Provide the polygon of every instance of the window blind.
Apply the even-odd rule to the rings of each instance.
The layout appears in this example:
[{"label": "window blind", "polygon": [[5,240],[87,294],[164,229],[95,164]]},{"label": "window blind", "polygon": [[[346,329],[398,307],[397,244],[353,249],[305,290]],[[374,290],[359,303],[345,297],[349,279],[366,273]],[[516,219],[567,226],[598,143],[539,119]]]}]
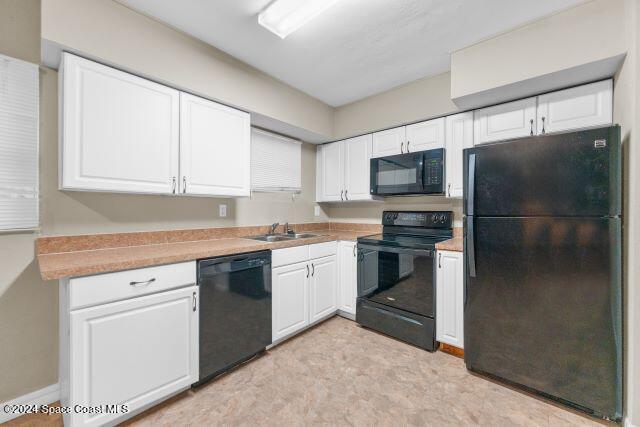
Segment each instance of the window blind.
[{"label": "window blind", "polygon": [[38,162],[39,90],[39,70],[37,65],[9,57],[0,54],[0,230],[25,229],[37,228],[39,223],[38,202],[39,195]]},{"label": "window blind", "polygon": [[251,186],[253,191],[264,191],[301,192],[301,142],[290,139],[261,130],[253,128],[251,142]]}]

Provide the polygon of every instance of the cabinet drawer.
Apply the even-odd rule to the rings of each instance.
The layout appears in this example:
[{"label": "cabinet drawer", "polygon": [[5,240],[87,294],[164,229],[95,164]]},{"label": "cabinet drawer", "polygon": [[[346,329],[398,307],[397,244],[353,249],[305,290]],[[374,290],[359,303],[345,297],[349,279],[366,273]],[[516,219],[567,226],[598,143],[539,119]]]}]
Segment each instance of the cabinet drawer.
[{"label": "cabinet drawer", "polygon": [[140,296],[196,283],[196,269],[195,260],[178,264],[164,265],[84,277],[69,279],[69,305],[72,309]]},{"label": "cabinet drawer", "polygon": [[309,245],[302,245],[302,246],[273,250],[272,253],[272,268],[291,264],[296,263],[308,261],[309,257]]},{"label": "cabinet drawer", "polygon": [[337,253],[337,244],[336,240],[331,242],[328,242],[310,245],[309,246],[309,259],[314,259],[338,254]]}]

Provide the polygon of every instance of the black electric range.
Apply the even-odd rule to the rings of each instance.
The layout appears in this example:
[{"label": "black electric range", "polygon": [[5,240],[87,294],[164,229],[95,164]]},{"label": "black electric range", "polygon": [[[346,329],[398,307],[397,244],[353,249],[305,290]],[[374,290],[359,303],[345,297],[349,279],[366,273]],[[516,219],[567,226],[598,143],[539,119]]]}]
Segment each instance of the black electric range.
[{"label": "black electric range", "polygon": [[382,218],[383,228],[382,234],[358,238],[358,297],[356,309],[356,321],[363,326],[370,328],[431,351],[436,351],[435,330],[435,244],[453,237],[452,221],[454,215],[449,211],[428,212],[424,211],[403,212],[399,211],[385,211]]}]

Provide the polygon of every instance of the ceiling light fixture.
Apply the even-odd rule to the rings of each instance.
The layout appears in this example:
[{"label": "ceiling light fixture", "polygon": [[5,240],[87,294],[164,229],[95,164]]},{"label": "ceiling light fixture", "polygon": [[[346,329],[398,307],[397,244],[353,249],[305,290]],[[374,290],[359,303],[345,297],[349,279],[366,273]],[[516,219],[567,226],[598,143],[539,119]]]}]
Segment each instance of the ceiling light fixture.
[{"label": "ceiling light fixture", "polygon": [[283,39],[320,14],[339,1],[337,0],[275,0],[265,9],[258,15],[258,23]]}]

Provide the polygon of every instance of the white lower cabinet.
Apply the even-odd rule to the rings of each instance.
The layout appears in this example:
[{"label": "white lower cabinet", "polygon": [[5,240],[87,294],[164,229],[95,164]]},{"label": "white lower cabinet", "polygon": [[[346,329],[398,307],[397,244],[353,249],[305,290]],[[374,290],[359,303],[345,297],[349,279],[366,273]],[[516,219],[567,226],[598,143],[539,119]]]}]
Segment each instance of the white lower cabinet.
[{"label": "white lower cabinet", "polygon": [[309,295],[310,269],[308,261],[275,268],[272,271],[272,341],[274,342],[292,334],[304,328],[309,325]]},{"label": "white lower cabinet", "polygon": [[[75,311],[70,314],[70,365],[71,388],[70,401],[75,405],[94,407],[102,405],[128,405],[128,411],[135,411],[187,387],[198,380],[198,314],[196,309],[198,289],[195,285],[191,287]],[[71,414],[71,425],[87,426],[100,425],[119,418],[122,414]]]},{"label": "white lower cabinet", "polygon": [[463,253],[450,251],[438,251],[437,256],[436,301],[436,337],[437,341],[460,348],[464,348],[464,288],[463,265]]},{"label": "white lower cabinet", "polygon": [[338,308],[341,312],[355,316],[357,293],[357,243],[349,241],[341,241],[338,245],[338,275],[339,277]]},{"label": "white lower cabinet", "polygon": [[314,323],[322,320],[336,313],[338,309],[339,291],[340,282],[338,275],[337,242],[327,242],[318,244],[274,250],[272,252],[272,341],[277,342],[289,337]]},{"label": "white lower cabinet", "polygon": [[338,284],[336,254],[323,258],[311,260],[310,301],[310,323],[317,321],[337,311],[337,300]]},{"label": "white lower cabinet", "polygon": [[[61,283],[60,336],[60,377],[62,405],[72,407],[71,413],[63,415],[66,426],[95,426],[118,423],[176,393],[187,388],[197,381],[199,375],[198,342],[199,322],[198,287],[194,285],[69,311],[69,282]],[[87,282],[84,286],[91,287],[93,283]],[[126,404],[126,412],[121,411]],[[111,276],[107,274],[95,277]]]}]

